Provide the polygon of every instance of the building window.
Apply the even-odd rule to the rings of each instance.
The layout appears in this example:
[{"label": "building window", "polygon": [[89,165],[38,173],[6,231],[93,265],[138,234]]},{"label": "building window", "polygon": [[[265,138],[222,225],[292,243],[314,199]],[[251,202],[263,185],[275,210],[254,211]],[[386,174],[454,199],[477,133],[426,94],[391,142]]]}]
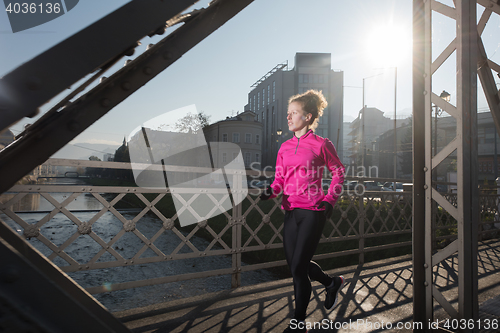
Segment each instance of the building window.
[{"label": "building window", "polygon": [[250,96],[249,101],[249,109],[252,110],[252,99]]},{"label": "building window", "polygon": [[257,110],[256,109],[256,97],[254,94],[253,99],[253,111]]},{"label": "building window", "polygon": [[222,153],[222,163],[227,163],[227,153]]},{"label": "building window", "polygon": [[268,85],[267,88],[267,102],[269,105],[270,101],[270,85]]},{"label": "building window", "polygon": [[256,144],[260,144],[260,135],[256,135],[255,138],[255,142]]},{"label": "building window", "polygon": [[262,119],[264,122],[265,118],[265,114],[263,110],[262,115]]},{"label": "building window", "polygon": [[263,87],[262,94],[262,106],[264,109],[265,105],[265,97],[264,99],[265,94],[265,90]]},{"label": "building window", "polygon": [[256,152],[255,159],[256,162],[260,162],[260,155],[261,154],[257,153]]},{"label": "building window", "polygon": [[239,143],[240,141],[240,134],[238,133],[233,133],[233,141],[231,142],[235,143]]},{"label": "building window", "polygon": [[260,92],[258,92],[257,99],[257,109],[260,109]]},{"label": "building window", "polygon": [[256,114],[256,121],[259,121],[259,116],[260,115]]},{"label": "building window", "polygon": [[245,135],[245,143],[252,143],[252,141],[251,134],[247,133]]},{"label": "building window", "polygon": [[273,102],[275,102],[275,87],[276,89],[275,85],[275,81],[273,81],[273,88],[272,86],[273,92]]},{"label": "building window", "polygon": [[222,133],[222,142],[228,142],[228,134],[224,133],[223,135]]},{"label": "building window", "polygon": [[245,152],[245,162],[244,160],[246,166],[250,165],[251,161],[251,153],[249,152]]}]

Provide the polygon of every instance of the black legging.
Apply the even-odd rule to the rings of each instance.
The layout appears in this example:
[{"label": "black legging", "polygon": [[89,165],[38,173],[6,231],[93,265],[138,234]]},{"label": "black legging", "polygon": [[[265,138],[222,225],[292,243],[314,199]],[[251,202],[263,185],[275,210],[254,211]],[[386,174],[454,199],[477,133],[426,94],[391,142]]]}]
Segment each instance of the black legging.
[{"label": "black legging", "polygon": [[287,262],[293,277],[295,300],[295,319],[300,320],[305,320],[307,307],[310,299],[311,291],[311,285],[310,278],[321,283],[326,286],[330,285],[333,279],[324,273],[318,264],[311,260],[319,242],[326,219],[323,211],[314,211],[302,209],[293,209],[295,210],[285,212],[285,217],[283,233],[283,243]]}]

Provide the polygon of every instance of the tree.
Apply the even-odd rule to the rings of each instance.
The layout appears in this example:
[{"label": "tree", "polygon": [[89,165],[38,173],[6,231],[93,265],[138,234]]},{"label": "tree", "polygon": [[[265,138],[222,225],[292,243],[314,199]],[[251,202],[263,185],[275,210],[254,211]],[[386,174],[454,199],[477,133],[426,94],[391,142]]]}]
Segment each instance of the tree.
[{"label": "tree", "polygon": [[177,121],[174,126],[176,130],[182,133],[191,133],[196,134],[201,129],[209,125],[210,116],[207,115],[202,111],[197,114],[188,113],[182,118]]},{"label": "tree", "polygon": [[[89,177],[95,177],[102,176],[103,169],[101,168],[87,167],[85,170],[85,174]],[[95,156],[90,156],[89,159],[91,161],[100,161],[102,160]]]}]

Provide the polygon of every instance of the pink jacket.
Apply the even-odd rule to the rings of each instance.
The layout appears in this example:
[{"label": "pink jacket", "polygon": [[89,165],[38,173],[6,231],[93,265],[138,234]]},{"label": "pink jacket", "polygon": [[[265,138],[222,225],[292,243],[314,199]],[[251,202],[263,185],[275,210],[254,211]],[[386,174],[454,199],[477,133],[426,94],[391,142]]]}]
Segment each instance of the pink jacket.
[{"label": "pink jacket", "polygon": [[[318,205],[323,201],[327,201],[334,206],[342,189],[344,178],[344,167],[339,159],[335,148],[332,142],[327,138],[323,138],[315,134],[310,130],[298,139],[295,135],[281,145],[277,157],[275,179],[271,186],[273,190],[273,194],[272,198],[283,192],[282,207],[285,210],[292,210],[295,208],[299,208],[311,210],[324,210],[318,209]],[[326,196],[322,189],[322,176],[325,165],[332,174],[332,180]]]}]

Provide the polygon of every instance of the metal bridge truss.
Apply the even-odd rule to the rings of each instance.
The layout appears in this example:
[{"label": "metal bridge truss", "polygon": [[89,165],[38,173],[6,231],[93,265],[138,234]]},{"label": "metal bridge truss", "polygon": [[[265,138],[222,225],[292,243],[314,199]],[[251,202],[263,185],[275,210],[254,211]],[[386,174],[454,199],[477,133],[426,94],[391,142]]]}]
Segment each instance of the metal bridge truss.
[{"label": "metal bridge truss", "polygon": [[[433,319],[436,302],[453,318],[478,320],[477,251],[478,223],[480,219],[478,196],[477,129],[477,77],[479,76],[485,94],[498,132],[500,132],[500,103],[499,92],[496,87],[492,71],[500,72],[500,66],[489,59],[485,51],[481,35],[491,15],[500,15],[500,3],[495,0],[454,0],[454,8],[434,0],[414,0],[414,58],[413,81],[414,196],[413,201],[414,232],[413,236],[414,250],[414,321],[426,323]],[[451,301],[447,300],[436,285],[435,271],[441,262],[458,252],[458,277],[459,293],[458,306],[454,306]],[[439,152],[432,154],[432,115],[433,105],[450,114],[456,121],[456,137]],[[433,90],[432,83],[433,74],[456,52],[456,89],[457,93],[456,106],[444,100]],[[457,195],[456,202],[451,202],[437,191],[433,179],[439,165],[455,152],[457,161]],[[435,12],[456,20],[456,37],[432,62],[433,30],[432,19]],[[432,246],[436,227],[434,223],[437,207],[447,212],[456,222],[458,233],[457,238],[444,248],[438,251]],[[477,3],[485,8],[478,22],[476,17],[477,13]]]},{"label": "metal bridge truss", "polygon": [[[413,90],[414,112],[414,195],[413,199],[414,251],[414,320],[425,322],[433,317],[433,300],[437,301],[452,317],[477,319],[477,222],[479,218],[477,187],[477,131],[476,126],[477,74],[479,74],[496,126],[500,131],[499,95],[494,83],[492,70],[499,71],[500,66],[486,58],[480,35],[490,16],[500,14],[498,1],[478,0],[477,3],[486,8],[480,21],[476,24],[476,1],[456,0],[454,9],[433,0],[414,0],[414,86]],[[22,118],[35,115],[40,107],[89,73],[93,75],[81,88],[77,89],[49,111],[17,138],[15,142],[0,152],[0,175],[10,175],[0,179],[0,193],[10,189],[15,182],[39,165],[96,121],[248,5],[253,0],[214,0],[207,8],[182,15],[196,0],[163,1],[155,0],[135,0],[19,67],[1,79],[0,107],[2,114],[0,129],[6,128]],[[57,293],[60,308],[65,311],[67,321],[54,319],[29,311],[19,311],[19,302],[46,302],[32,297],[37,285],[26,283],[24,293],[3,293],[0,302],[1,309],[13,313],[12,318],[18,318],[18,324],[44,331],[57,331],[52,325],[59,325],[59,331],[68,331],[65,325],[72,324],[71,331],[87,332],[85,320],[93,321],[92,330],[98,332],[129,331],[102,308],[94,307],[91,296],[61,276],[51,282],[39,278],[40,287],[49,293]],[[9,265],[2,268],[0,284],[15,283],[40,273],[54,272],[58,269],[13,234],[10,244],[1,241],[2,258],[9,258]],[[458,251],[460,297],[457,309],[450,304],[433,284],[433,267],[445,258]],[[457,151],[458,187],[457,206],[450,204],[437,193],[432,184],[432,170],[455,150]],[[431,156],[431,104],[435,104],[457,119],[457,134],[455,139],[437,155]],[[455,49],[457,57],[457,107],[441,100],[432,90],[432,75]],[[162,34],[168,26],[179,22],[183,25],[117,72],[107,78],[87,93],[75,99],[85,88],[125,55],[131,55],[139,40],[148,35]],[[446,248],[436,253],[432,249],[432,212],[433,202],[445,209],[457,220],[458,238]],[[457,20],[457,37],[433,64],[431,55],[431,21],[433,10]],[[81,308],[87,306],[88,312],[71,311],[62,304],[73,304]]]},{"label": "metal bridge truss", "polygon": [[[213,0],[207,8],[185,13],[198,0],[136,0],[130,2],[98,21],[12,71],[0,79],[0,130],[7,128],[24,117],[34,117],[38,112],[40,107],[80,80],[91,74],[91,78],[72,92],[18,136],[14,142],[0,152],[0,193],[7,191],[20,179],[30,172],[113,108],[177,60],[189,50],[221,26],[254,0]],[[35,298],[37,286],[25,280],[47,272],[55,273],[59,269],[27,246],[17,241],[14,233],[10,245],[1,240],[2,259],[9,257],[11,265],[0,272],[0,283],[17,283],[21,286],[27,285],[26,293],[0,293],[0,311],[11,314],[7,317],[15,329],[49,332],[112,332],[130,332],[127,328],[100,306],[91,306],[87,312],[71,311],[71,304],[80,307],[96,302],[89,295],[71,282],[62,274],[60,279],[47,280],[37,280],[39,287],[45,291],[42,295],[59,295],[53,313],[64,313],[62,320],[41,313],[45,300]],[[121,59],[125,56],[131,56],[142,38],[164,33],[167,28],[178,23],[182,25],[128,64],[84,94],[84,90]],[[3,285],[1,291],[17,291],[11,286]],[[32,311],[22,311],[30,303]]]}]

